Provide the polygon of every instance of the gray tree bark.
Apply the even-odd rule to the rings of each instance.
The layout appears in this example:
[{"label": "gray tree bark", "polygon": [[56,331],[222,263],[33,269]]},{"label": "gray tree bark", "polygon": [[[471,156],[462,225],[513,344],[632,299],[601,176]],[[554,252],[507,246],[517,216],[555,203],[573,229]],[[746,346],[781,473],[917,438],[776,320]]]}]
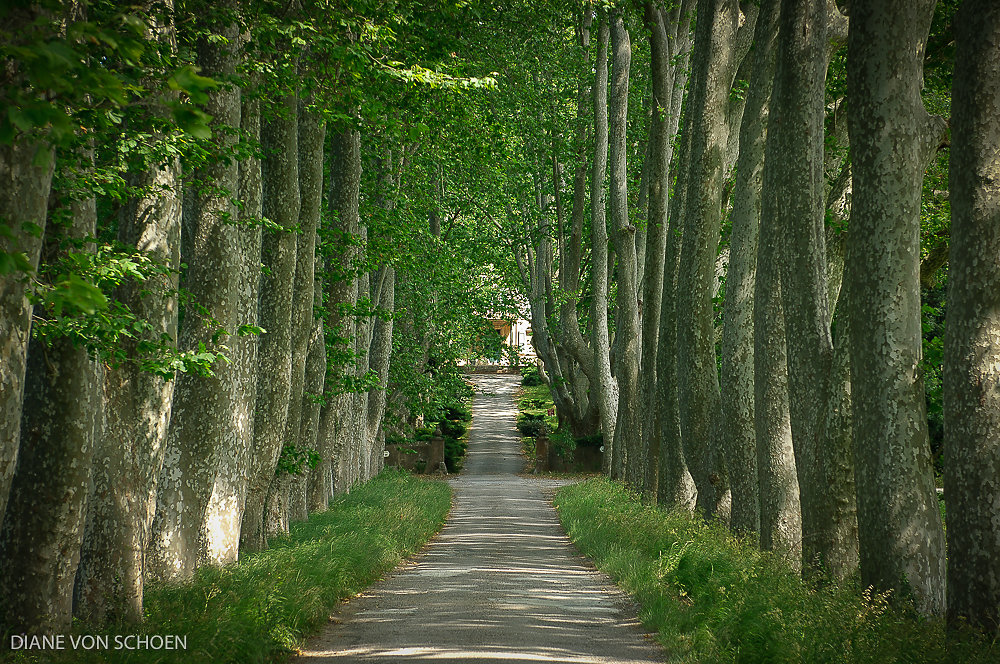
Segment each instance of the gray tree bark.
[{"label": "gray tree bark", "polygon": [[[332,229],[339,251],[329,253],[326,262],[325,304],[326,317],[324,324],[327,333],[333,336],[332,348],[345,352],[352,348],[356,330],[356,319],[350,314],[344,315],[342,307],[352,307],[357,303],[358,281],[354,273],[355,247],[350,240],[359,233],[359,197],[361,172],[360,145],[360,134],[353,130],[343,130],[332,134],[330,161],[329,206],[332,213]],[[343,387],[333,380],[342,380],[345,369],[343,362],[334,356],[330,361],[335,363],[334,376],[326,390],[327,397],[321,410],[319,442],[323,463],[329,462],[334,493],[345,492],[350,486],[346,474],[348,463],[350,410],[354,395],[343,392]],[[326,502],[316,500],[313,505],[325,509]]]},{"label": "gray tree bark", "polygon": [[[14,237],[0,237],[0,252],[11,254],[22,252],[33,270],[37,269],[47,214],[47,207],[55,160],[53,149],[21,135],[10,145],[0,145],[0,222],[9,227]],[[27,275],[18,271],[0,275],[0,356],[3,360],[0,364],[0,522],[3,518],[18,456],[26,363],[33,307],[27,298]],[[35,166],[39,152],[48,154],[43,166]]]},{"label": "gray tree bark", "polygon": [[678,371],[680,426],[685,455],[698,491],[698,507],[707,516],[714,516],[728,493],[720,447],[720,403],[712,297],[716,281],[715,264],[721,229],[722,191],[728,130],[726,111],[734,67],[734,51],[740,12],[736,0],[699,0],[697,25],[692,60],[692,87],[688,102],[691,138],[678,283]]},{"label": "gray tree bark", "polygon": [[296,93],[289,93],[280,101],[281,112],[261,123],[261,140],[264,156],[262,167],[262,215],[280,226],[281,230],[265,233],[262,240],[262,262],[268,269],[261,281],[260,314],[261,327],[266,330],[259,341],[257,401],[254,424],[254,457],[249,470],[250,480],[241,530],[241,548],[252,552],[266,548],[265,508],[270,491],[279,492],[280,488],[275,485],[275,470],[285,439],[292,375],[292,309],[297,237],[292,231],[299,222],[298,129]]},{"label": "gray tree bark", "polygon": [[955,20],[957,50],[952,95],[953,104],[950,167],[951,234],[947,326],[944,369],[945,411],[945,484],[948,513],[948,618],[954,623],[962,619],[995,633],[1000,627],[1000,530],[995,508],[1000,498],[997,480],[1000,475],[1000,162],[997,158],[1000,127],[1000,6],[981,0],[965,0]]},{"label": "gray tree bark", "polygon": [[854,431],[862,583],[912,596],[920,613],[938,615],[945,609],[945,563],[944,540],[931,467],[923,381],[920,370],[921,348],[921,306],[919,288],[919,241],[921,181],[932,134],[936,143],[938,123],[923,108],[920,93],[924,50],[935,0],[894,0],[878,3],[852,4],[848,42],[848,95],[851,102],[849,125],[854,183],[845,277],[849,299]]},{"label": "gray tree bark", "polygon": [[595,354],[596,378],[595,384],[605,448],[603,466],[604,473],[611,475],[614,455],[616,424],[619,397],[617,383],[611,372],[610,337],[607,317],[609,304],[608,285],[609,264],[604,183],[606,173],[608,153],[608,50],[610,38],[610,30],[607,17],[602,16],[599,22],[594,89],[594,117],[595,139],[591,184],[592,278],[593,282],[592,327],[592,346]]},{"label": "gray tree bark", "polygon": [[[157,481],[161,470],[175,382],[142,370],[134,360],[106,370],[104,384],[106,419],[103,435],[97,441],[84,540],[75,589],[75,614],[100,625],[107,619],[139,622],[142,616],[145,569],[144,555],[156,506]],[[118,239],[124,246],[134,247],[159,264],[176,271],[180,263],[181,205],[180,159],[174,157],[137,176],[135,183],[145,193],[126,204],[119,216]],[[152,327],[142,334],[141,340],[158,343],[163,335],[176,341],[178,308],[176,274],[154,276],[142,283],[124,283],[114,297]],[[125,341],[126,354],[134,358],[140,338]],[[172,24],[160,33],[173,45]]]},{"label": "gray tree bark", "polygon": [[[640,384],[642,427],[642,463],[644,467],[642,490],[649,499],[656,500],[659,492],[660,463],[662,438],[658,402],[658,381],[662,309],[666,282],[668,233],[670,213],[671,162],[679,125],[681,104],[686,80],[685,74],[690,46],[690,25],[694,1],[688,0],[667,13],[652,2],[645,2],[645,20],[650,33],[652,85],[652,110],[649,146],[647,234],[642,286],[642,361],[640,367]],[[675,260],[670,263],[670,287],[673,288]],[[672,346],[665,351],[674,354]]]},{"label": "gray tree bark", "polygon": [[[165,447],[164,462],[158,484],[157,504],[146,558],[149,572],[164,579],[184,579],[192,577],[202,550],[201,541],[207,510],[218,471],[221,453],[234,447],[233,406],[236,377],[231,364],[216,362],[213,377],[186,375],[178,376]],[[236,161],[219,160],[203,168],[198,176],[216,185],[210,191],[194,192],[192,213],[184,215],[184,240],[190,239],[190,246],[182,246],[182,258],[188,265],[181,284],[208,313],[203,315],[195,306],[188,306],[180,332],[179,346],[183,349],[198,348],[199,344],[210,346],[218,328],[234,334],[241,259],[234,226],[230,221],[237,213],[230,197],[238,191],[238,169]],[[233,23],[216,27],[225,42],[202,41],[198,47],[198,60],[208,76],[228,77],[235,75],[239,59],[239,27]],[[211,93],[207,108],[217,127],[237,127],[240,123],[240,91],[236,88],[222,88]],[[218,148],[224,155],[235,145],[235,137],[223,130],[216,130]],[[235,10],[235,1],[225,6]]]},{"label": "gray tree bark", "polygon": [[[254,423],[257,392],[259,337],[254,334],[229,338],[232,369],[235,374],[235,389],[232,413],[236,446],[220,458],[219,470],[206,516],[206,526],[203,530],[201,560],[225,565],[237,558],[249,482],[248,473],[254,454]],[[243,206],[239,212],[240,221],[237,238],[241,258],[237,315],[238,324],[259,326],[259,302],[261,278],[261,252],[262,232],[260,223],[262,199],[261,163],[259,158],[251,156],[239,162],[239,193]],[[260,100],[247,95],[242,101],[241,124],[247,138],[258,143],[260,139]]]},{"label": "gray tree bark", "polygon": [[834,344],[832,339],[825,242],[824,116],[828,34],[826,0],[784,0],[782,4],[776,79],[772,111],[773,132],[769,132],[769,145],[773,141],[773,160],[767,166],[775,169],[774,209],[783,242],[781,266],[781,292],[785,323],[790,403],[790,420],[798,479],[802,520],[802,552],[804,572],[843,579],[856,567],[856,526],[852,482],[841,483],[834,470],[844,457],[850,458],[850,447],[834,445],[847,441],[839,432],[824,428],[829,402],[838,391],[834,369]]},{"label": "gray tree bark", "polygon": [[615,376],[619,391],[612,461],[612,478],[624,479],[635,489],[641,488],[643,473],[641,453],[641,414],[639,410],[638,380],[641,333],[638,305],[636,230],[629,217],[627,190],[628,177],[627,170],[626,138],[631,52],[630,39],[619,10],[611,14],[612,70],[609,123],[610,206],[614,245],[617,257],[615,314],[616,336]]},{"label": "gray tree bark", "polygon": [[780,0],[763,0],[755,28],[753,60],[740,133],[731,218],[730,259],[726,282],[720,382],[724,446],[732,489],[732,511],[730,527],[734,532],[754,533],[760,530],[760,500],[755,423],[754,323],[753,319],[765,144],[771,90],[774,72],[775,50]]},{"label": "gray tree bark", "polygon": [[[87,349],[62,336],[48,342],[33,337],[28,350],[19,452],[8,505],[0,535],[0,556],[5,562],[0,584],[0,624],[12,632],[57,633],[70,629],[73,588],[83,542],[87,500],[95,442],[102,433],[104,410],[100,387],[104,368],[89,356]],[[71,202],[72,222],[65,228],[51,228],[46,235],[46,258],[53,262],[61,251],[60,244],[64,239],[82,240],[95,234],[97,212],[95,198]],[[84,169],[93,164],[92,150],[83,153]],[[83,251],[94,251],[91,245]]]}]

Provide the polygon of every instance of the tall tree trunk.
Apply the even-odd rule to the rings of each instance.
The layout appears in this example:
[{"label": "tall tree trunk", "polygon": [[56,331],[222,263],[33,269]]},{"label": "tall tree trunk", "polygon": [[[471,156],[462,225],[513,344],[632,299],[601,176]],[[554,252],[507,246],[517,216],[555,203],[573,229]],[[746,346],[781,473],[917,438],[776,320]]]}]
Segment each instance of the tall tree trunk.
[{"label": "tall tree trunk", "polygon": [[[655,501],[658,494],[662,434],[659,429],[658,382],[662,308],[666,283],[668,230],[670,201],[669,196],[674,142],[677,135],[684,85],[681,81],[686,64],[690,42],[689,30],[694,0],[687,0],[668,14],[651,2],[645,2],[645,21],[650,32],[651,66],[653,80],[651,128],[648,153],[648,202],[646,252],[642,291],[642,361],[640,367],[640,386],[642,422],[642,463],[645,471],[642,481],[643,494]],[[673,287],[675,261],[670,262],[670,286]],[[673,353],[672,347],[665,352]]]},{"label": "tall tree trunk", "polygon": [[[306,363],[309,352],[309,344],[314,328],[313,307],[314,303],[316,238],[319,225],[323,190],[322,178],[325,123],[317,113],[309,110],[309,100],[304,98],[299,101],[298,144],[298,162],[300,205],[293,297],[292,324],[292,376],[285,439],[302,451],[313,449],[315,442],[302,439],[302,425],[303,413],[306,406],[305,393]],[[290,479],[289,520],[304,520],[306,516],[307,469],[303,469],[303,473]]]},{"label": "tall tree trunk", "polygon": [[[325,125],[319,115],[308,108],[309,99],[299,99],[298,130],[298,163],[300,206],[294,281],[291,324],[292,342],[291,350],[292,368],[285,441],[296,446],[301,452],[311,448],[312,443],[301,440],[304,388],[309,341],[313,331],[313,306],[314,298],[316,233],[319,225],[322,190],[323,147],[325,139]],[[288,506],[292,513],[288,515],[290,520],[305,520],[305,475],[290,477]]]},{"label": "tall tree trunk", "polygon": [[280,230],[265,233],[262,242],[262,261],[267,269],[261,283],[260,312],[261,327],[266,331],[260,337],[258,371],[257,402],[254,424],[254,458],[249,470],[250,481],[241,531],[241,547],[251,552],[266,548],[265,510],[270,489],[277,492],[275,469],[284,444],[292,377],[292,316],[297,237],[293,230],[299,222],[298,129],[296,93],[290,92],[280,101],[281,111],[261,123],[261,141],[264,152],[262,167],[262,215],[280,226]]},{"label": "tall tree trunk", "polygon": [[392,351],[393,325],[395,286],[395,269],[389,265],[380,268],[377,281],[381,284],[379,291],[378,306],[382,313],[374,321],[372,337],[369,353],[370,358],[369,367],[374,373],[378,382],[378,387],[368,392],[366,432],[365,448],[368,460],[366,480],[378,474],[384,465],[382,427],[386,406],[389,367]]},{"label": "tall tree trunk", "polygon": [[945,483],[948,512],[948,616],[953,623],[962,619],[995,633],[1000,627],[1000,529],[995,510],[1000,498],[997,480],[1000,475],[1000,166],[996,151],[1000,135],[1000,6],[981,0],[965,0],[955,20],[957,49],[952,97],[953,103],[950,178],[952,216],[944,382],[945,396]]},{"label": "tall tree trunk", "polygon": [[944,540],[933,479],[920,360],[922,351],[919,281],[919,219],[922,175],[930,136],[936,134],[937,125],[923,107],[920,94],[924,51],[935,0],[893,0],[877,3],[852,4],[848,43],[848,95],[851,102],[849,125],[854,185],[845,274],[849,305],[855,452],[862,583],[912,596],[921,614],[943,614],[945,563]]},{"label": "tall tree trunk", "polygon": [[604,473],[611,474],[614,454],[617,410],[618,406],[618,386],[611,372],[610,339],[607,316],[609,303],[608,287],[609,260],[604,185],[608,154],[608,51],[610,32],[607,17],[602,16],[599,23],[594,90],[594,116],[595,138],[591,185],[593,306],[592,343],[596,365],[596,389],[605,447],[603,467]]},{"label": "tall tree trunk", "polygon": [[[103,434],[97,441],[84,540],[75,590],[74,613],[96,624],[109,620],[141,621],[145,572],[144,552],[148,542],[156,504],[157,482],[160,474],[176,381],[142,370],[136,361],[128,361],[106,371],[104,385],[106,420]],[[134,184],[145,193],[126,204],[119,216],[118,239],[124,246],[134,247],[160,265],[176,271],[180,264],[181,206],[180,160],[175,156],[138,175]],[[173,341],[177,339],[177,275],[154,275],[144,283],[122,283],[114,297],[152,327],[142,334],[141,341],[158,343],[164,335]],[[125,353],[132,359],[138,351],[139,338],[125,342]]]},{"label": "tall tree trunk", "polygon": [[[591,30],[594,14],[593,9],[587,8],[583,13],[578,32],[579,45],[582,51],[581,70],[578,74],[577,125],[574,139],[576,144],[576,163],[573,180],[573,198],[570,222],[570,234],[567,241],[564,237],[561,244],[559,277],[561,289],[568,295],[560,307],[560,322],[562,329],[563,344],[587,375],[588,382],[596,381],[594,352],[581,332],[579,319],[578,304],[581,292],[581,267],[583,252],[583,231],[586,205],[589,135],[589,124],[592,120],[592,88],[590,81],[592,63],[590,56]],[[553,184],[558,202],[562,174],[556,153],[553,157]]]},{"label": "tall tree trunk", "polygon": [[[214,377],[187,375],[178,376],[167,437],[147,560],[149,571],[160,578],[190,579],[199,563],[200,540],[219,465],[220,454],[236,445],[232,414],[236,375],[232,367],[223,361],[213,365]],[[194,210],[184,215],[185,239],[190,238],[191,246],[182,246],[182,259],[189,265],[181,281],[196,303],[207,310],[208,320],[193,305],[187,308],[180,332],[181,349],[199,348],[199,344],[210,345],[218,327],[233,334],[239,285],[240,258],[235,227],[228,221],[237,213],[230,197],[238,191],[238,168],[235,160],[220,159],[200,170],[199,177],[214,184],[212,191],[194,192]],[[202,40],[198,47],[198,58],[205,74],[225,78],[235,75],[239,57],[239,35],[236,23],[215,26],[225,41]],[[207,107],[217,127],[237,127],[240,123],[240,89],[222,88],[211,93]],[[220,154],[227,155],[235,143],[235,137],[221,128],[216,133]],[[225,6],[235,10],[235,0]]]},{"label": "tall tree trunk", "polygon": [[678,284],[678,368],[680,425],[685,455],[698,491],[698,506],[706,516],[714,516],[724,502],[727,493],[723,460],[719,452],[720,433],[718,427],[720,405],[712,296],[716,281],[715,270],[717,250],[721,231],[722,191],[728,130],[726,111],[734,67],[734,49],[740,13],[736,0],[699,0],[697,29],[692,60],[692,90],[688,101],[691,139]]},{"label": "tall tree trunk", "polygon": [[[784,157],[776,151],[777,143],[767,139],[765,144],[761,191],[758,242],[753,300],[753,421],[756,450],[761,548],[779,553],[797,567],[801,562],[802,522],[798,482],[790,423],[785,324],[781,293],[782,244],[779,238],[780,229],[775,208],[778,204],[779,169],[772,166],[775,160]],[[770,23],[771,54],[760,52],[760,57],[770,60],[760,63],[762,76],[772,80],[775,65],[777,29],[781,0],[772,0],[773,6],[769,7],[761,21]],[[737,186],[740,196],[734,209],[734,237],[737,229],[736,221],[742,222],[744,194],[742,176],[744,169],[741,164],[738,168]],[[751,141],[750,137],[740,150],[750,150],[761,138]],[[753,114],[746,116],[749,123],[755,122]],[[742,252],[733,251],[738,262]],[[770,134],[771,116],[766,119]]]},{"label": "tall tree trunk", "polygon": [[618,382],[619,394],[614,439],[612,477],[625,479],[636,489],[641,485],[641,418],[638,407],[638,385],[640,329],[638,301],[636,230],[629,217],[627,191],[626,138],[631,50],[630,39],[620,11],[614,11],[611,18],[612,66],[609,130],[610,204],[613,238],[618,259],[616,273],[616,326],[617,352],[615,360],[615,375]]},{"label": "tall tree trunk", "polygon": [[[222,565],[237,559],[248,488],[248,472],[254,456],[254,423],[257,393],[259,337],[255,334],[230,337],[229,344],[235,383],[232,413],[235,436],[233,448],[223,451],[201,538],[201,560]],[[237,325],[259,326],[259,302],[261,278],[261,210],[262,200],[261,162],[258,157],[249,156],[239,162],[239,197],[243,204],[239,212],[240,220],[237,236],[240,264],[237,316]],[[242,100],[241,125],[247,137],[254,142],[260,141],[260,100],[248,95]]]},{"label": "tall tree trunk", "polygon": [[686,96],[688,66],[690,55],[691,32],[689,26],[679,47],[683,57],[678,64],[680,74],[674,82],[675,107],[679,113],[683,107],[678,157],[673,167],[675,178],[672,203],[669,209],[669,225],[665,248],[664,287],[661,302],[657,363],[655,431],[659,437],[659,453],[657,503],[676,507],[689,511],[695,510],[697,490],[685,459],[680,426],[677,333],[677,320],[678,284],[683,214],[686,199],[688,172],[687,166],[692,140],[689,125],[690,104],[680,104]]},{"label": "tall tree trunk", "polygon": [[825,78],[827,62],[827,0],[783,0],[781,13],[776,80],[771,116],[774,129],[768,133],[769,167],[775,169],[772,207],[783,241],[781,268],[781,292],[785,323],[788,370],[790,419],[798,479],[802,521],[802,552],[804,572],[843,579],[856,568],[856,524],[851,482],[837,483],[842,478],[833,474],[839,462],[832,457],[850,456],[850,449],[836,449],[832,443],[846,440],[839,432],[824,428],[829,402],[836,391],[825,243],[824,135]]},{"label": "tall tree trunk", "polygon": [[[42,243],[42,234],[46,225],[47,207],[55,160],[54,150],[40,142],[19,135],[10,145],[0,145],[0,218],[12,233],[12,238],[0,234],[0,255],[22,253],[33,271],[37,269]],[[26,296],[27,275],[20,271],[0,273],[0,361],[0,522],[2,522],[18,456],[26,363],[33,307]]]},{"label": "tall tree trunk", "polygon": [[[308,447],[320,455],[320,460],[315,467],[308,470],[303,491],[303,508],[306,513],[325,510],[332,495],[332,486],[330,482],[330,460],[324,457],[319,436],[321,401],[324,397],[324,382],[326,378],[327,360],[323,321],[318,318],[313,321],[313,331],[310,338],[306,367],[305,388],[302,423],[300,437]],[[322,288],[321,280],[317,278],[316,289],[316,305],[321,303],[320,293]]]},{"label": "tall tree trunk", "polygon": [[360,147],[360,134],[353,130],[343,130],[332,134],[330,164],[329,207],[333,213],[331,230],[335,245],[328,254],[326,261],[325,308],[326,314],[325,329],[333,338],[334,356],[329,360],[335,364],[330,381],[326,387],[327,398],[321,410],[320,429],[320,452],[325,461],[329,460],[334,493],[347,491],[350,485],[346,477],[349,436],[350,409],[353,402],[353,395],[343,391],[342,379],[346,368],[344,361],[336,358],[337,351],[344,352],[351,348],[356,334],[356,318],[350,314],[345,315],[341,307],[352,307],[357,303],[358,281],[354,273],[355,251],[353,240],[359,229],[359,197],[361,170]]},{"label": "tall tree trunk", "polygon": [[[91,358],[87,350],[66,336],[47,341],[33,337],[28,350],[19,455],[0,537],[0,556],[4,561],[4,572],[0,580],[0,622],[5,632],[56,633],[70,629],[73,589],[84,535],[87,497],[96,438],[102,434],[103,404],[101,390],[102,366]],[[50,227],[46,235],[46,258],[53,262],[62,250],[60,244],[64,239],[82,240],[96,234],[96,200],[91,198],[71,203],[72,220],[67,228]],[[93,166],[93,151],[83,151],[84,170]]]},{"label": "tall tree trunk", "polygon": [[730,259],[726,282],[721,360],[720,390],[723,422],[723,439],[732,490],[732,513],[730,527],[734,532],[747,533],[760,531],[760,485],[757,466],[757,444],[755,425],[754,323],[753,319],[761,206],[761,193],[769,107],[774,70],[776,41],[780,0],[763,0],[755,28],[753,61],[740,131],[731,220]]}]

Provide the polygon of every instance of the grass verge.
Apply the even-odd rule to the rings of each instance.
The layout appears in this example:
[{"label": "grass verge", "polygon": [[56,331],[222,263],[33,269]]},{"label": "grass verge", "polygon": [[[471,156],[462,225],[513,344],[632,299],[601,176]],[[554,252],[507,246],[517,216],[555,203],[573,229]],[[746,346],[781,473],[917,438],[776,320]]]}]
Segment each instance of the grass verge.
[{"label": "grass verge", "polygon": [[[393,569],[398,563],[415,552],[441,527],[450,508],[451,488],[444,482],[420,479],[399,471],[387,471],[332,502],[330,511],[311,515],[308,521],[292,525],[289,536],[272,541],[268,550],[225,567],[201,568],[192,583],[149,587],[145,597],[146,619],[141,626],[120,626],[110,629],[90,630],[84,625],[74,625],[73,634],[109,635],[109,650],[22,651],[9,656],[12,662],[75,662],[148,663],[191,662],[248,664],[281,660],[328,621],[330,610],[342,600],[352,596]],[[114,650],[116,634],[186,635],[186,650]]]},{"label": "grass verge", "polygon": [[909,610],[853,585],[811,591],[783,559],[758,550],[751,540],[733,538],[726,529],[683,513],[669,512],[645,505],[620,485],[601,478],[562,488],[554,499],[562,523],[577,547],[641,604],[640,616],[647,627],[657,632],[671,662],[811,662],[903,663],[946,662],[1000,662],[1000,646],[971,633],[946,635],[943,622],[918,618]]}]

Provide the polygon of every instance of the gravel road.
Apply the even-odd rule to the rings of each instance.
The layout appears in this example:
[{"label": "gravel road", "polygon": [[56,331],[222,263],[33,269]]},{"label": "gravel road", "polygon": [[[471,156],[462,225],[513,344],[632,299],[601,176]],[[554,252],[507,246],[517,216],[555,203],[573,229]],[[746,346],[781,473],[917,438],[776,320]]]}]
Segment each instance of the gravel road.
[{"label": "gravel road", "polygon": [[516,430],[513,396],[518,384],[516,376],[474,376],[478,389],[467,461],[463,473],[449,479],[454,489],[453,509],[445,527],[418,557],[340,608],[323,633],[311,641],[296,661],[300,664],[347,662],[436,662],[446,664],[485,662],[549,662],[570,664],[611,663],[634,664],[664,661],[661,648],[642,630],[627,599],[572,548],[548,499],[557,482],[517,476],[522,467]]}]

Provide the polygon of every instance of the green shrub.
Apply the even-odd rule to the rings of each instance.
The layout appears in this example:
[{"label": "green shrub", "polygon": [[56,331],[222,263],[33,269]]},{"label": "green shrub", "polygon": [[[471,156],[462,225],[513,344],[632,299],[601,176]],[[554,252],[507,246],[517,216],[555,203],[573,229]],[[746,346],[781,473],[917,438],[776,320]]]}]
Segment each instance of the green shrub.
[{"label": "green shrub", "polygon": [[536,437],[541,433],[547,429],[544,419],[544,415],[539,415],[528,413],[521,413],[517,420],[517,429],[525,436]]},{"label": "green shrub", "polygon": [[444,447],[445,463],[449,473],[455,473],[460,471],[464,462],[464,457],[467,451],[467,444],[463,441],[450,438],[445,438]]},{"label": "green shrub", "polygon": [[546,407],[547,403],[545,400],[537,398],[522,398],[518,404],[519,409],[523,410],[536,409],[542,409]]},{"label": "green shrub", "polygon": [[470,408],[466,405],[462,403],[453,403],[444,407],[444,417],[449,420],[468,422],[472,420],[472,413]]},{"label": "green shrub", "polygon": [[533,366],[528,366],[521,369],[522,383],[523,386],[538,386],[542,384],[542,379],[537,367]]},{"label": "green shrub", "polygon": [[443,435],[449,437],[457,439],[464,435],[468,428],[461,422],[449,420],[442,420],[439,425]]},{"label": "green shrub", "polygon": [[575,438],[576,447],[600,447],[604,444],[602,432],[591,435]]}]

